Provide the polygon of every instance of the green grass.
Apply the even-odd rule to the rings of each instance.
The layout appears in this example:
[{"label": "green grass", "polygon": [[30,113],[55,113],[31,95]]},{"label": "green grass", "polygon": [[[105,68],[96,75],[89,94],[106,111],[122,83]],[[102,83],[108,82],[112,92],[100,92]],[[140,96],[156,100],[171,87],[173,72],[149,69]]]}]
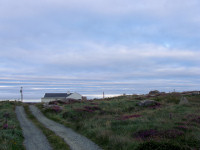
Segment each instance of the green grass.
[{"label": "green grass", "polygon": [[[19,123],[15,114],[15,105],[21,105],[21,103],[13,102],[4,101],[0,102],[0,150],[23,150],[25,149],[23,145],[23,140],[24,140],[21,128],[20,127]],[[6,123],[6,119],[4,116],[5,113],[9,113],[9,117],[7,119],[8,128],[7,129],[3,129],[3,125]]]},{"label": "green grass", "polygon": [[47,138],[50,144],[54,150],[70,150],[69,146],[65,143],[63,139],[58,136],[53,132],[45,127],[33,116],[28,107],[28,105],[24,105],[25,111],[27,115],[27,116],[37,127],[41,129],[41,130]]},{"label": "green grass", "polygon": [[[65,125],[84,135],[89,138],[95,142],[104,149],[111,150],[125,150],[140,149],[152,143],[154,150],[157,144],[157,149],[163,146],[167,148],[172,147],[179,149],[200,149],[200,118],[198,119],[200,112],[200,96],[189,96],[187,97],[190,103],[187,105],[177,105],[181,96],[173,94],[168,94],[168,95],[156,97],[150,99],[155,99],[161,103],[161,107],[155,109],[147,107],[141,107],[136,104],[140,101],[136,100],[134,96],[123,96],[102,100],[96,100],[91,103],[90,101],[71,104],[62,105],[63,109],[61,113],[56,113],[50,110],[42,109],[42,105],[40,103],[38,106],[48,118],[52,119]],[[159,132],[158,136],[154,136],[143,139],[134,136],[142,131],[149,131],[151,130],[155,130]],[[86,106],[97,106],[102,110],[97,110],[93,112],[80,111]],[[130,118],[122,120],[120,118],[128,115],[141,115],[141,117]],[[175,134],[181,133],[182,134],[173,138],[171,134]],[[170,131],[174,131],[175,133],[170,133]]]}]

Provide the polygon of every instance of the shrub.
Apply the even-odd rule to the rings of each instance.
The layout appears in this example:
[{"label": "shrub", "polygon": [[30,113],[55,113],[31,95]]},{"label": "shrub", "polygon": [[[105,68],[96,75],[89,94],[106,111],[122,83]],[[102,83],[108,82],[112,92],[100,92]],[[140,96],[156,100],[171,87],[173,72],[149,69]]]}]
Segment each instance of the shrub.
[{"label": "shrub", "polygon": [[3,129],[8,129],[8,124],[6,123],[3,124]]},{"label": "shrub", "polygon": [[158,102],[162,101],[162,98],[160,97],[155,97],[154,100]]},{"label": "shrub", "polygon": [[136,108],[135,106],[127,106],[129,107],[124,107],[122,108],[122,112],[131,112],[137,109]]},{"label": "shrub", "polygon": [[132,118],[137,118],[142,116],[140,115],[127,115],[123,116],[119,117],[121,118],[117,118],[120,120],[126,120]]},{"label": "shrub", "polygon": [[161,130],[159,131],[154,129],[150,129],[148,130],[142,130],[137,132],[133,134],[133,137],[143,139],[141,140],[145,140],[147,139],[156,137],[163,138],[173,139],[177,137],[181,136],[185,133],[182,131],[174,129],[165,130]]},{"label": "shrub", "polygon": [[73,111],[68,111],[63,113],[62,117],[66,119],[68,119],[72,121],[77,121],[75,122],[86,119],[92,116],[93,116],[92,113],[83,112],[82,110],[76,109]]},{"label": "shrub", "polygon": [[172,143],[163,143],[152,141],[147,141],[149,142],[145,142],[139,145],[136,149],[137,150],[181,150],[184,149],[179,146]]},{"label": "shrub", "polygon": [[94,105],[100,105],[97,103],[92,102],[89,104]]},{"label": "shrub", "polygon": [[135,138],[139,138],[145,140],[145,139],[153,137],[158,135],[158,131],[153,129],[149,129],[151,130],[142,130],[138,132],[133,134],[133,135]]},{"label": "shrub", "polygon": [[56,101],[53,101],[49,102],[49,105],[57,105],[59,103]]},{"label": "shrub", "polygon": [[184,118],[184,119],[188,121],[200,124],[200,116],[195,114],[190,114],[188,115]]},{"label": "shrub", "polygon": [[200,117],[196,117],[192,119],[191,120],[191,121],[196,123],[200,124]]},{"label": "shrub", "polygon": [[84,112],[82,111],[89,112],[94,112],[98,110],[101,110],[101,108],[97,106],[86,106],[83,108],[73,109],[78,112]]},{"label": "shrub", "polygon": [[5,118],[10,118],[10,114],[8,113],[4,113],[3,116]]},{"label": "shrub", "polygon": [[68,112],[64,112],[62,116],[64,119],[68,119],[67,118],[74,121],[78,120],[78,117],[80,116],[78,116],[72,112],[70,111]]},{"label": "shrub", "polygon": [[155,109],[160,107],[161,105],[161,104],[157,102],[153,105],[147,106],[149,108]]},{"label": "shrub", "polygon": [[85,110],[91,110],[89,111],[93,110],[91,111],[101,110],[101,108],[96,106],[90,107],[92,106],[85,106],[85,108],[84,106]]},{"label": "shrub", "polygon": [[44,112],[45,113],[51,112],[50,113],[54,112],[58,113],[62,111],[62,107],[61,107],[57,105],[52,105],[54,106],[51,106],[45,109]]},{"label": "shrub", "polygon": [[171,103],[178,104],[180,100],[181,96],[173,94],[169,94],[171,95],[166,96],[166,102]]},{"label": "shrub", "polygon": [[70,98],[68,99],[67,100],[66,104],[69,104],[80,103],[80,101],[75,99]]},{"label": "shrub", "polygon": [[166,138],[173,139],[179,136],[181,136],[185,133],[182,131],[174,129],[169,129],[171,130],[165,130],[160,132],[160,134],[161,136]]},{"label": "shrub", "polygon": [[186,131],[189,129],[188,127],[183,125],[180,125],[174,128],[181,130]]},{"label": "shrub", "polygon": [[62,111],[62,108],[60,106],[56,105],[55,105],[52,107],[51,108],[54,112],[58,113]]}]

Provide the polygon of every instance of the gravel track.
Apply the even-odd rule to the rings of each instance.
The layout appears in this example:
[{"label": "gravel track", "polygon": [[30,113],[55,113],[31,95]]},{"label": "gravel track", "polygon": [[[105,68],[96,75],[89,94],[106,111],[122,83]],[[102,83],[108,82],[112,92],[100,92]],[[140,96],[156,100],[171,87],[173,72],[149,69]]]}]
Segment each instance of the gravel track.
[{"label": "gravel track", "polygon": [[52,150],[52,149],[49,143],[44,135],[31,121],[27,119],[23,106],[16,106],[16,107],[15,111],[18,119],[20,123],[20,125],[23,131],[23,135],[25,139],[24,142],[24,143],[26,150]]},{"label": "gravel track", "polygon": [[38,120],[40,122],[47,128],[53,131],[57,135],[63,138],[66,143],[70,146],[71,150],[101,150],[101,148],[90,140],[83,136],[75,132],[71,129],[64,126],[51,120],[47,118],[42,114],[38,108],[32,105],[30,105],[29,108],[32,113]]}]

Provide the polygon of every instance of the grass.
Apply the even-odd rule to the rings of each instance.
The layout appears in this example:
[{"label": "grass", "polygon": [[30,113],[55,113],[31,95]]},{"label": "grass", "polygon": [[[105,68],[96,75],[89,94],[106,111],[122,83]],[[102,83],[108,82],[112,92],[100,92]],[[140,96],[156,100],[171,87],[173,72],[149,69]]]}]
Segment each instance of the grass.
[{"label": "grass", "polygon": [[[0,150],[24,150],[23,141],[24,140],[21,128],[20,127],[19,123],[15,114],[15,105],[20,105],[22,104],[17,102],[1,101],[0,104]],[[6,124],[6,120],[7,118],[7,122]]]},{"label": "grass", "polygon": [[97,100],[70,104],[57,104],[63,107],[62,112],[56,112],[50,109],[43,109],[42,104],[38,104],[38,106],[47,117],[63,124],[71,128],[92,140],[105,150],[122,150],[143,149],[153,145],[148,149],[161,149],[162,146],[166,149],[200,149],[200,95],[188,96],[189,104],[185,105],[178,105],[180,95],[169,94],[152,98],[162,104],[158,107],[141,107],[136,104],[140,101],[134,96],[123,96],[101,100]]},{"label": "grass", "polygon": [[28,107],[28,105],[24,105],[25,111],[27,115],[28,118],[40,129],[41,129],[41,130],[47,138],[50,144],[54,150],[70,150],[69,146],[65,143],[63,139],[58,136],[53,132],[45,127],[33,116]]}]

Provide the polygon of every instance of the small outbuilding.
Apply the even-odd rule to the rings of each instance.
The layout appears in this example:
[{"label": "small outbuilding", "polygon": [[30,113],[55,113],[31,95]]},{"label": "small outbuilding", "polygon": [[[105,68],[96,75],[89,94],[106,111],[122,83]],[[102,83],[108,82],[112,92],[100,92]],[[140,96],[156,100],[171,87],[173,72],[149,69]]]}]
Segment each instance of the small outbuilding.
[{"label": "small outbuilding", "polygon": [[81,100],[82,100],[82,95],[79,95],[81,94],[75,92],[73,93],[68,92],[66,93],[45,93],[44,97],[42,99],[41,97],[41,102],[47,102],[60,100],[65,101],[65,100],[67,101],[68,99]]}]

